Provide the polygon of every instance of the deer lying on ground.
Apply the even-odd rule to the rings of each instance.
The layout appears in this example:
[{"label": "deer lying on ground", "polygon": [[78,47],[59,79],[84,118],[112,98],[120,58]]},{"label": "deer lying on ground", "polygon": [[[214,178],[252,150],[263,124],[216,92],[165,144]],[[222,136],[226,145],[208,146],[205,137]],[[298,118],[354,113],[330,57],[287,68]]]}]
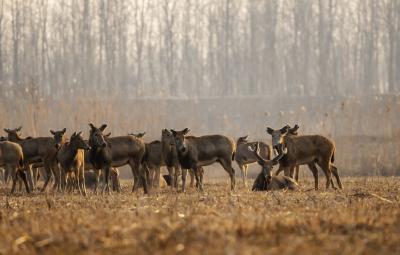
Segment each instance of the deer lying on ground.
[{"label": "deer lying on ground", "polygon": [[[237,163],[241,171],[243,183],[246,185],[246,181],[248,168],[248,164],[251,164],[257,162],[257,158],[254,154],[254,153],[248,150],[249,145],[250,146],[254,146],[255,142],[248,142],[247,138],[249,137],[247,136],[242,136],[244,137],[239,137],[236,143],[236,147],[235,160]],[[271,150],[270,146],[262,142],[259,142],[260,150],[260,154],[264,159],[269,160],[270,160],[271,156]]]},{"label": "deer lying on ground", "polygon": [[277,156],[272,160],[267,160],[263,158],[260,154],[260,146],[258,142],[249,146],[248,145],[248,149],[257,159],[257,163],[262,167],[262,171],[257,177],[253,184],[252,191],[257,191],[274,190],[285,189],[294,190],[298,189],[298,185],[296,181],[289,177],[285,176],[276,176],[272,175],[272,170],[274,165],[278,164],[279,160],[283,157],[283,154]]},{"label": "deer lying on ground", "polygon": [[[102,133],[107,126],[105,123],[99,129],[90,123],[89,125],[91,129],[89,139],[89,145],[91,148],[89,151],[90,160],[92,164],[97,177],[96,180],[95,193],[97,190],[101,168],[103,170],[104,176],[104,184],[103,191],[105,190],[109,192],[110,188],[109,183],[110,167],[119,167],[128,164],[130,165],[133,175],[139,179],[140,178],[143,184],[144,193],[148,193],[147,180],[146,176],[148,176],[148,170],[146,165],[141,166],[142,160],[145,153],[145,145],[143,141],[130,135],[126,136],[121,136],[109,138],[106,139]],[[132,190],[136,191],[138,183],[135,182]]]},{"label": "deer lying on ground", "polygon": [[[293,167],[292,166],[289,170],[289,173],[286,172],[285,175],[295,179],[297,183],[298,181],[299,170],[300,166],[298,165]],[[298,136],[298,131],[299,127],[297,124],[292,128],[289,127],[288,131],[287,136]],[[280,166],[276,172],[275,175],[279,175],[280,172],[285,170],[286,169]]]},{"label": "deer lying on ground", "polygon": [[61,168],[60,169],[65,173],[66,179],[66,189],[69,193],[74,190],[74,185],[76,182],[80,194],[86,196],[85,178],[84,173],[85,169],[84,164],[85,164],[84,155],[84,150],[89,150],[89,146],[84,140],[81,135],[82,132],[76,133],[75,131],[71,136],[70,141],[62,145],[57,154],[57,160]]},{"label": "deer lying on ground", "polygon": [[[229,174],[231,181],[231,190],[235,190],[235,171],[232,166],[232,162],[234,158],[235,149],[235,145],[233,141],[227,137],[220,135],[210,135],[198,137],[192,136],[187,136],[190,130],[186,127],[184,130],[180,131],[171,130],[172,133],[175,139],[178,157],[181,167],[185,169],[191,169],[195,172],[196,181],[200,189],[203,190],[203,184],[201,176],[202,176],[200,167],[210,165],[216,162],[220,163],[224,170]],[[186,174],[182,173],[182,179],[186,178]]]},{"label": "deer lying on ground", "polygon": [[6,141],[2,141],[4,142],[0,142],[0,167],[4,167],[9,172],[11,176],[13,181],[12,185],[11,194],[13,194],[15,190],[16,183],[19,176],[23,181],[25,185],[26,191],[28,193],[30,193],[30,189],[27,180],[25,172],[23,170],[24,164],[23,149],[19,144],[12,142]]},{"label": "deer lying on ground", "polygon": [[[56,138],[50,137],[24,138],[26,139],[21,138],[18,133],[22,127],[14,129],[4,129],[8,135],[8,140],[20,144],[23,150],[24,160],[24,167],[26,170],[24,171],[28,173],[28,178],[30,186],[33,189],[34,186],[30,164],[42,162],[45,169],[46,174],[45,178],[45,182],[41,190],[43,193],[44,192],[53,173],[55,175],[59,172],[56,159],[57,150],[63,142],[64,140],[63,136],[66,130],[65,128],[61,131],[50,131]],[[56,177],[56,182],[60,179]]]},{"label": "deer lying on ground", "polygon": [[[279,162],[283,168],[290,168],[298,165],[307,164],[312,172],[314,177],[315,185],[315,189],[318,190],[318,170],[315,164],[321,167],[326,177],[326,188],[328,189],[331,183],[333,188],[335,188],[332,179],[332,172],[336,179],[339,188],[342,188],[342,184],[339,177],[337,168],[333,165],[334,161],[335,146],[332,141],[325,137],[320,135],[313,135],[295,136],[287,135],[290,127],[286,126],[278,130],[274,130],[268,127],[266,132],[271,135],[273,148],[277,150],[279,155],[284,153],[284,157]],[[288,151],[285,154],[283,151],[284,149]]]}]

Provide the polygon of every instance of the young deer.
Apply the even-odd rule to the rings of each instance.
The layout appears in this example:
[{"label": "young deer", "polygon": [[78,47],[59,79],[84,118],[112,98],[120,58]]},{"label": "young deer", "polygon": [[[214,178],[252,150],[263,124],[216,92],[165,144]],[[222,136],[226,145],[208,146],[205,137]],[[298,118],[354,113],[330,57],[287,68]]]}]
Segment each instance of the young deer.
[{"label": "young deer", "polygon": [[88,144],[84,140],[81,135],[82,132],[77,133],[75,131],[71,136],[70,141],[62,145],[60,149],[57,154],[57,159],[61,168],[64,173],[66,177],[66,189],[69,193],[74,190],[74,185],[76,182],[80,194],[86,196],[86,192],[84,172],[85,165],[84,154],[84,150],[88,150],[89,148]]}]

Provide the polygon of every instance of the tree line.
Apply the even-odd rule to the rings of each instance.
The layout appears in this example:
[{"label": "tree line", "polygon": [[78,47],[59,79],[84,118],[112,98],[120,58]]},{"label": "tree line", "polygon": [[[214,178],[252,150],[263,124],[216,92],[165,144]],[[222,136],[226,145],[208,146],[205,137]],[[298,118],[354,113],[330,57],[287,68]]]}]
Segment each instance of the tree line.
[{"label": "tree line", "polygon": [[34,97],[50,97],[54,98],[126,96],[130,98],[147,97],[195,97],[261,95],[284,96],[329,96],[353,94],[357,95],[399,93],[400,86],[400,0],[237,0],[100,0],[96,1],[82,0],[0,0],[0,97],[11,97],[29,94]]}]

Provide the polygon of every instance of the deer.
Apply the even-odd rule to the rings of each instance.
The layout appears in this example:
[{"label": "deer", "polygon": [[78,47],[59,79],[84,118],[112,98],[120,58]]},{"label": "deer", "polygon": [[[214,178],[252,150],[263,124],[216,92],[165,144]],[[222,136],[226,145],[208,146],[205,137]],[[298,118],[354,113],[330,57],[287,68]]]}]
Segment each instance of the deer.
[{"label": "deer", "polygon": [[[290,171],[289,173],[285,173],[286,176],[291,176],[289,177],[294,178],[298,183],[299,170],[300,166],[298,165],[294,167],[292,167],[291,166]],[[292,128],[289,127],[287,136],[296,136],[298,135],[298,131],[299,127],[298,124],[294,124],[296,125]],[[277,171],[276,170],[275,175],[279,175],[280,172],[286,169],[282,167],[279,167]]]},{"label": "deer", "polygon": [[[141,166],[142,160],[145,153],[145,145],[142,140],[129,135],[125,136],[120,136],[109,138],[105,138],[103,132],[108,125],[104,124],[98,128],[91,123],[89,123],[90,128],[89,143],[90,148],[89,153],[90,160],[96,175],[95,193],[97,191],[100,173],[101,169],[104,174],[104,180],[103,191],[110,192],[109,179],[111,167],[119,167],[128,164],[131,168],[133,176],[141,179],[143,185],[144,193],[148,194],[147,178],[148,174],[148,169],[146,165]],[[138,182],[134,182],[132,191],[136,191],[138,186]]]},{"label": "deer", "polygon": [[[180,172],[182,175],[182,191],[185,191],[186,183],[186,175],[189,170],[191,180],[190,183],[190,187],[193,188],[194,186],[195,172],[191,169],[181,169],[177,151],[176,146],[175,139],[172,133],[168,129],[163,129],[161,134],[162,150],[162,157],[165,164],[168,170],[169,176],[167,183],[167,185],[173,188],[178,188],[178,176]],[[202,167],[199,167],[200,173],[203,173],[204,171]],[[196,187],[198,188],[199,183],[196,183]],[[200,179],[204,178],[201,174]]]},{"label": "deer", "polygon": [[293,179],[289,177],[285,176],[280,176],[272,175],[272,170],[275,165],[277,165],[284,155],[284,154],[277,155],[274,159],[270,160],[265,159],[261,156],[260,151],[260,143],[256,142],[248,146],[249,152],[253,153],[255,158],[257,159],[257,163],[261,166],[262,170],[255,180],[251,191],[279,190],[282,189],[294,190],[298,190],[298,186],[297,182]]},{"label": "deer", "polygon": [[[203,188],[202,173],[203,169],[201,167],[213,164],[213,163],[218,162],[230,176],[231,184],[231,190],[235,190],[235,171],[231,164],[234,159],[235,151],[235,144],[232,139],[222,135],[209,135],[197,137],[195,136],[186,136],[191,131],[187,128],[180,131],[170,130],[174,137],[179,163],[183,169],[193,169],[198,187],[202,192]],[[182,173],[183,186],[186,173]]]},{"label": "deer", "polygon": [[[34,187],[30,165],[34,163],[42,162],[46,173],[45,182],[41,190],[41,193],[45,191],[48,184],[52,175],[52,174],[57,175],[59,172],[56,159],[56,155],[59,148],[64,141],[63,135],[64,135],[66,131],[65,127],[62,131],[56,131],[50,130],[54,137],[40,137],[34,138],[28,137],[24,139],[20,137],[19,133],[22,128],[23,127],[19,127],[15,129],[3,129],[8,135],[8,140],[20,144],[23,150],[24,160],[24,166],[28,175],[28,179],[31,189],[35,188]],[[59,179],[56,175],[56,181]],[[55,184],[53,190],[56,186],[56,183]]]},{"label": "deer", "polygon": [[[318,190],[318,170],[315,164],[321,167],[326,177],[326,189],[328,189],[331,183],[333,188],[335,188],[332,179],[332,173],[335,177],[339,188],[342,189],[343,187],[338,174],[338,170],[334,163],[335,146],[333,142],[324,136],[318,135],[312,135],[294,136],[288,135],[289,125],[277,130],[267,127],[267,132],[272,138],[272,147],[277,150],[278,155],[284,154],[284,156],[279,162],[282,167],[289,169],[298,165],[307,164],[312,172],[315,184],[315,190]],[[284,153],[284,149],[287,151]]]},{"label": "deer", "polygon": [[4,167],[8,171],[12,178],[13,183],[12,184],[11,194],[14,194],[16,183],[19,176],[22,179],[25,185],[26,191],[28,193],[30,193],[30,190],[25,172],[23,171],[24,165],[24,160],[23,151],[22,147],[18,144],[13,142],[7,141],[2,141],[0,144],[0,167]]},{"label": "deer", "polygon": [[[243,183],[246,187],[246,181],[248,168],[248,164],[251,164],[257,162],[257,158],[254,154],[254,153],[248,150],[248,146],[251,146],[257,143],[257,142],[249,142],[248,139],[248,135],[237,138],[236,147],[235,160],[239,167],[240,168],[242,177]],[[260,149],[260,154],[264,159],[269,160],[271,159],[271,147],[265,143],[261,142],[258,142],[259,143]]]},{"label": "deer", "polygon": [[87,143],[82,137],[82,132],[74,132],[71,136],[69,142],[64,143],[59,150],[57,154],[57,160],[59,164],[60,168],[64,173],[66,177],[66,190],[70,192],[74,190],[74,183],[76,183],[80,194],[86,197],[85,176],[84,177],[85,166],[84,151],[90,149]]},{"label": "deer", "polygon": [[[152,187],[159,187],[160,179],[160,167],[165,166],[169,168],[168,172],[174,175],[174,171],[170,169],[175,168],[175,172],[178,173],[180,168],[176,153],[169,153],[171,148],[176,151],[175,144],[171,147],[168,145],[170,140],[174,141],[172,134],[166,129],[162,131],[162,141],[157,140],[149,143],[145,143],[146,148],[146,152],[143,161],[149,167],[150,173],[149,183],[151,183]],[[133,133],[129,134],[139,138],[143,138],[146,132],[135,134]],[[191,187],[193,187],[194,173],[193,175],[191,171]],[[173,188],[176,185],[167,185]],[[176,184],[177,178],[173,178]],[[166,164],[169,163],[169,166]]]}]

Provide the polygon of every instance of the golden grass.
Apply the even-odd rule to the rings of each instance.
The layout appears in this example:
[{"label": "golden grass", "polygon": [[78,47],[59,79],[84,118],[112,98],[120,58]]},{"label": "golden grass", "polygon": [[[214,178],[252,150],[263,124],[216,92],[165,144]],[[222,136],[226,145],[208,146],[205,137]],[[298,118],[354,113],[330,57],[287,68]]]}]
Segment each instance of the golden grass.
[{"label": "golden grass", "polygon": [[[206,184],[203,194],[192,189],[183,194],[164,189],[154,192],[149,196],[144,196],[140,193],[132,195],[130,182],[124,182],[122,195],[114,193],[110,196],[89,195],[86,199],[77,195],[43,194],[6,196],[8,189],[1,188],[0,227],[0,254],[18,253],[23,254],[109,254],[113,253],[138,254],[309,254],[400,254],[400,178],[392,177],[371,177],[367,178],[343,178],[345,190],[337,191],[262,192],[254,193],[245,188],[239,183],[236,191],[231,194],[227,180]],[[304,189],[313,188],[312,179],[301,180]]]}]

